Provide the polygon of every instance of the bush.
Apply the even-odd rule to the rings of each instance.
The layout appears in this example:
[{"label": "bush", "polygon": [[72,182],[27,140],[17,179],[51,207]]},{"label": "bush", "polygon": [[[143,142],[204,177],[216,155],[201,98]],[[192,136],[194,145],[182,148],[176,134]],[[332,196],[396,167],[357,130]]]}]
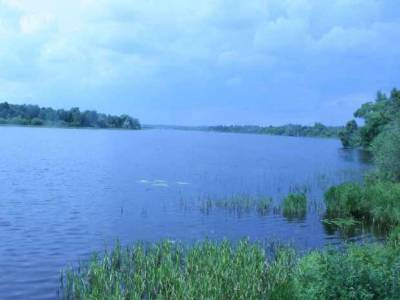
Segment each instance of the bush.
[{"label": "bush", "polygon": [[369,185],[368,184],[365,188],[363,200],[369,208],[369,213],[372,218],[374,223],[384,227],[389,228],[400,224],[400,183],[382,182],[377,182],[377,183]]},{"label": "bush", "polygon": [[282,205],[283,215],[284,216],[288,218],[304,218],[307,212],[307,199],[305,195],[306,194],[289,194],[283,201]]},{"label": "bush", "polygon": [[300,260],[296,280],[296,289],[299,299],[399,299],[400,295],[400,253],[399,248],[388,245],[372,244],[373,245],[355,246],[350,246],[346,251],[331,250],[319,252],[315,251],[304,257]]},{"label": "bush", "polygon": [[38,118],[33,118],[31,121],[31,125],[36,126],[42,126],[43,124],[43,120],[42,120]]},{"label": "bush", "polygon": [[384,180],[396,181],[400,181],[400,129],[397,127],[393,127],[378,135],[374,140],[372,144],[372,150],[374,157],[374,161],[379,173],[380,177]]}]

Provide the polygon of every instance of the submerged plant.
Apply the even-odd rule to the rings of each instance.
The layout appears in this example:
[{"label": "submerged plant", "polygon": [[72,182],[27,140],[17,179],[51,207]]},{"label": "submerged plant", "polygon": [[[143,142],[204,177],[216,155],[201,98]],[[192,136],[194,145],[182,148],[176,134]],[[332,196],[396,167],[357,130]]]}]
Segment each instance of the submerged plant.
[{"label": "submerged plant", "polygon": [[324,219],[322,222],[329,225],[334,225],[340,228],[344,228],[360,224],[360,222],[350,217],[351,218],[344,218],[328,219]]},{"label": "submerged plant", "polygon": [[222,209],[232,212],[238,215],[242,215],[244,213],[250,212],[254,210],[261,215],[265,215],[269,212],[272,205],[272,199],[269,197],[253,197],[247,196],[238,195],[226,198],[218,199],[208,199],[202,202],[200,206],[201,212],[208,214],[215,208]]}]

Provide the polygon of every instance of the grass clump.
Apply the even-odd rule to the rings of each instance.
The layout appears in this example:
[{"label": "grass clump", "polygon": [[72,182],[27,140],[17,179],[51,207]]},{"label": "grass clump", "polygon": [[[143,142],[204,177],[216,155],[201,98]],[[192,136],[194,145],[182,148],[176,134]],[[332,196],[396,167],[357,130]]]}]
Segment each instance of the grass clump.
[{"label": "grass clump", "polygon": [[303,218],[306,216],[307,210],[307,200],[306,195],[302,193],[297,194],[291,193],[293,194],[289,194],[286,198],[285,197],[282,203],[282,208],[283,216],[289,218]]},{"label": "grass clump", "polygon": [[366,185],[362,185],[354,183],[346,183],[330,188],[325,194],[325,201],[327,208],[327,218],[345,218],[352,217],[367,220],[380,227],[390,229],[400,224],[400,183],[377,181]]},{"label": "grass clump", "polygon": [[327,214],[330,218],[335,217],[348,217],[353,216],[362,215],[365,210],[363,208],[362,193],[362,189],[360,185],[356,183],[345,183],[340,185],[329,188],[325,194],[325,201],[327,209]]},{"label": "grass clump", "polygon": [[62,299],[279,299],[400,299],[400,247],[393,242],[360,246],[351,246],[346,249],[331,249],[320,251],[313,251],[301,256],[294,250],[287,248],[278,249],[271,257],[267,254],[262,246],[243,240],[235,246],[226,241],[221,243],[205,241],[186,248],[178,244],[164,242],[147,247],[138,244],[124,249],[118,245],[110,252],[101,257],[96,255],[89,261],[76,269],[70,269],[63,273],[60,295]]}]

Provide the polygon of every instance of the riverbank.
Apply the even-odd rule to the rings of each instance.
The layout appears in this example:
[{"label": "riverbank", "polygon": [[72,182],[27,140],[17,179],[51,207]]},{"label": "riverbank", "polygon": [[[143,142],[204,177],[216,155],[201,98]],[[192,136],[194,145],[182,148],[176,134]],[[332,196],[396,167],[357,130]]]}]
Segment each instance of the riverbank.
[{"label": "riverbank", "polygon": [[141,244],[125,248],[118,244],[115,248],[101,256],[97,255],[76,269],[67,270],[61,279],[60,295],[61,299],[279,299],[400,299],[400,262],[399,231],[395,231],[385,244],[351,245],[343,249],[327,249],[300,254],[291,248],[275,246],[267,249],[260,244],[243,240],[235,245],[227,241],[220,243],[205,241],[189,247],[166,241],[147,247]]}]

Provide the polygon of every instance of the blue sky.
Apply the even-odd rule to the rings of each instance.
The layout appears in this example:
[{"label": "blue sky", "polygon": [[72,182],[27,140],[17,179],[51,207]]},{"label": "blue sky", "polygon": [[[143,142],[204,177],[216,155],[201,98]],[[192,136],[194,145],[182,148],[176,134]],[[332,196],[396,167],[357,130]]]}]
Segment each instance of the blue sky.
[{"label": "blue sky", "polygon": [[31,103],[58,108],[78,107],[110,113],[128,113],[140,119],[143,123],[200,125],[215,124],[273,124],[296,123],[311,124],[317,121],[332,125],[341,124],[352,117],[352,113],[361,103],[372,100],[378,88],[385,91],[400,85],[400,16],[398,0],[250,0],[157,1],[145,0],[0,0],[0,100],[15,103]]}]

